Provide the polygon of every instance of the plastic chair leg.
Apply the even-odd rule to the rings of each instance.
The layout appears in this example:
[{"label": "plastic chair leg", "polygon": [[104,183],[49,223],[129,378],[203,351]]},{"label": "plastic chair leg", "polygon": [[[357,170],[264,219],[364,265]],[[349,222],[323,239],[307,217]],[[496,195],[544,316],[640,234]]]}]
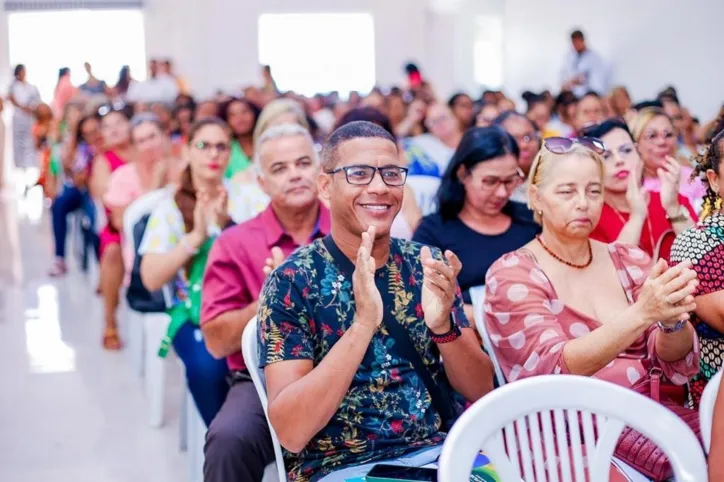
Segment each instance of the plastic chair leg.
[{"label": "plastic chair leg", "polygon": [[158,428],[163,424],[164,414],[165,364],[165,360],[157,355],[158,348],[165,334],[170,318],[165,314],[143,314],[144,336],[144,368],[146,392],[149,400],[149,425]]},{"label": "plastic chair leg", "polygon": [[132,369],[134,373],[141,377],[144,377],[144,356],[145,352],[144,343],[144,325],[143,314],[128,308],[127,313],[128,325],[127,329],[128,335],[127,349],[130,359]]},{"label": "plastic chair leg", "polygon": [[188,421],[189,401],[188,390],[181,391],[181,397],[179,413],[179,451],[184,452],[188,452],[188,436],[189,426]]},{"label": "plastic chair leg", "polygon": [[186,398],[188,421],[187,419],[188,429],[188,453],[187,455],[189,463],[189,480],[192,482],[203,482],[204,448],[205,439],[207,428],[196,407],[191,394],[186,387]]}]

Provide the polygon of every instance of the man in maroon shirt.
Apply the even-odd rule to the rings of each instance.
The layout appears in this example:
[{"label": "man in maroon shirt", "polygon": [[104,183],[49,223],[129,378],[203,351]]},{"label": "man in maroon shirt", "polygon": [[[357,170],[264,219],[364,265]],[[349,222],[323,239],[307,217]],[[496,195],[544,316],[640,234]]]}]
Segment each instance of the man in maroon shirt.
[{"label": "man in maroon shirt", "polygon": [[269,207],[253,219],[224,231],[214,244],[209,257],[202,292],[201,326],[208,351],[217,358],[226,357],[231,371],[231,387],[224,404],[209,428],[206,441],[204,475],[205,482],[261,481],[265,466],[274,460],[274,453],[264,412],[240,352],[241,335],[248,322],[256,315],[258,296],[269,268],[274,268],[295,249],[329,233],[330,229],[329,211],[319,202],[316,182],[319,171],[319,160],[309,133],[301,126],[285,124],[270,128],[260,138],[255,149],[259,183],[270,199]]}]

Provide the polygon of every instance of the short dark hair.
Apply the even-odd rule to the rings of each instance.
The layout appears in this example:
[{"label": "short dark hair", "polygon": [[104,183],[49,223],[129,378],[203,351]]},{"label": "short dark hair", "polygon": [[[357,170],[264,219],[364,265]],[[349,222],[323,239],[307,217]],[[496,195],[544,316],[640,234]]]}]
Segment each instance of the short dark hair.
[{"label": "short dark hair", "polygon": [[590,137],[601,138],[615,129],[620,129],[626,132],[633,142],[634,141],[633,137],[627,124],[619,118],[611,118],[605,120],[601,123],[583,129],[582,136]]},{"label": "short dark hair", "polygon": [[585,40],[585,38],[583,32],[579,29],[575,30],[571,33],[571,40],[577,40],[575,39],[581,40]]},{"label": "short dark hair", "polygon": [[361,138],[374,139],[374,138],[388,140],[397,148],[396,140],[391,134],[382,127],[374,123],[367,121],[355,121],[344,125],[334,131],[327,140],[322,151],[321,160],[324,171],[333,169],[336,165],[338,161],[338,151],[341,145],[348,141]]},{"label": "short dark hair", "polygon": [[458,100],[459,99],[463,97],[468,97],[469,99],[469,95],[463,92],[456,92],[456,93],[452,95],[449,99],[447,104],[449,108],[453,108]]},{"label": "short dark hair", "polygon": [[394,136],[394,134],[389,117],[377,109],[369,106],[365,107],[355,108],[350,110],[344,114],[335,126],[335,130],[340,128],[345,125],[358,121],[365,121],[373,123],[385,129],[390,135]]},{"label": "short dark hair", "polygon": [[492,127],[475,127],[466,131],[450,161],[441,181],[437,194],[438,209],[442,218],[446,220],[455,219],[463,208],[465,200],[465,188],[458,176],[459,167],[464,166],[468,171],[478,164],[510,153],[517,160],[519,156],[519,148],[514,138],[499,126]]},{"label": "short dark hair", "polygon": [[648,101],[643,101],[638,103],[633,106],[633,109],[638,112],[646,108],[656,108],[660,109],[663,108],[663,104],[661,101],[657,100],[650,100]]},{"label": "short dark hair", "polygon": [[539,132],[540,130],[536,123],[530,119],[526,116],[515,111],[506,111],[500,114],[499,114],[493,122],[493,125],[498,126],[504,130],[505,130],[503,124],[508,120],[512,118],[520,118],[528,122],[535,131]]},{"label": "short dark hair", "polygon": [[25,65],[23,64],[17,64],[14,69],[13,72],[14,77],[17,79],[22,71],[25,70]]}]

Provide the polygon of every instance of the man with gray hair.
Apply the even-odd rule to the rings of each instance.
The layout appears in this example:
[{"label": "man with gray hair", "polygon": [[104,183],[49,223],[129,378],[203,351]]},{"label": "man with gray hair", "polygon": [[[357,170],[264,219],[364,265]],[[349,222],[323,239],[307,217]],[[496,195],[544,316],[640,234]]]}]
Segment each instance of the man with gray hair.
[{"label": "man with gray hair", "polygon": [[258,183],[271,200],[267,209],[253,219],[224,231],[215,242],[210,254],[202,290],[201,326],[208,351],[217,358],[227,357],[232,376],[232,384],[227,399],[209,428],[205,450],[204,478],[206,482],[237,481],[261,482],[265,466],[274,460],[273,448],[265,415],[239,349],[241,336],[246,325],[257,314],[257,299],[266,276],[294,250],[330,232],[329,211],[319,202],[317,185],[320,164],[312,139],[307,130],[298,125],[283,124],[269,128],[259,139],[255,147]]}]

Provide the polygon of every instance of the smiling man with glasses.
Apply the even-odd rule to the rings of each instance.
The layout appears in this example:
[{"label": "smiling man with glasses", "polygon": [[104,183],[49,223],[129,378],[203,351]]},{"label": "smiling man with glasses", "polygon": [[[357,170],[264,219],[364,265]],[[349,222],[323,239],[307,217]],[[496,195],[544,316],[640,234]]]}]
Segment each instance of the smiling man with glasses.
[{"label": "smiling man with glasses", "polygon": [[377,124],[361,121],[343,125],[330,136],[322,154],[322,172],[317,180],[321,196],[330,206],[332,234],[296,251],[267,278],[258,305],[262,364],[265,368],[270,420],[284,449],[289,480],[335,482],[365,475],[376,462],[422,465],[435,461],[448,428],[462,407],[463,398],[473,402],[493,388],[491,360],[482,352],[464,313],[456,279],[461,264],[452,252],[433,251],[416,243],[390,237],[390,228],[401,207],[407,170],[401,163],[395,139]]}]

